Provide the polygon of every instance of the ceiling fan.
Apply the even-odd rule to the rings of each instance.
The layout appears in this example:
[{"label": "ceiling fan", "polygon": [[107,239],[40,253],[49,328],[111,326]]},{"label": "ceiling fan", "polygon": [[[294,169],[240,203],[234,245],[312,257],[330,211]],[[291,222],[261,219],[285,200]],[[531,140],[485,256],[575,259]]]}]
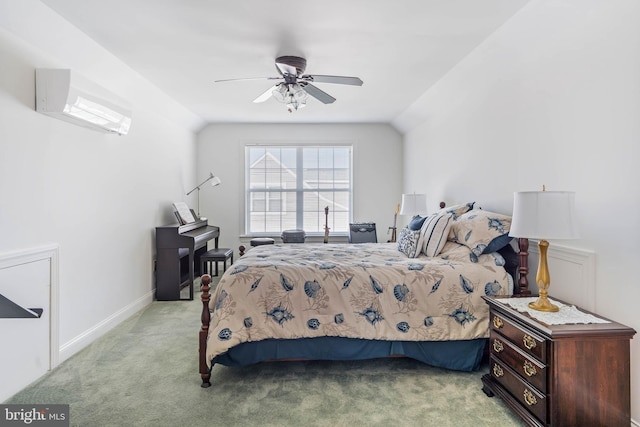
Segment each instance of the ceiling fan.
[{"label": "ceiling fan", "polygon": [[275,77],[267,77],[236,79],[217,80],[214,82],[222,82],[246,80],[281,80],[252,101],[255,103],[260,103],[265,101],[272,97],[281,102],[287,105],[289,112],[293,112],[305,106],[308,95],[313,97],[325,104],[333,103],[336,99],[312,84],[317,82],[360,86],[364,83],[357,77],[303,74],[306,68],[306,59],[295,56],[281,56],[275,59],[275,66],[281,76]]}]

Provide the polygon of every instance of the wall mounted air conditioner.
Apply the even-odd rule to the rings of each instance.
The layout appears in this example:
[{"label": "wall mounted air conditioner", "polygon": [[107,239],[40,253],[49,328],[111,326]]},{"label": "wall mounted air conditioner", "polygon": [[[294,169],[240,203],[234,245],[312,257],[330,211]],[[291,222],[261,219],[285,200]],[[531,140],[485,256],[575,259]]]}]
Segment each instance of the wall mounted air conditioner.
[{"label": "wall mounted air conditioner", "polygon": [[126,102],[114,94],[68,69],[55,69],[41,68],[36,70],[36,111],[63,120],[98,131],[116,133],[123,136],[128,133],[131,122],[131,110]]}]

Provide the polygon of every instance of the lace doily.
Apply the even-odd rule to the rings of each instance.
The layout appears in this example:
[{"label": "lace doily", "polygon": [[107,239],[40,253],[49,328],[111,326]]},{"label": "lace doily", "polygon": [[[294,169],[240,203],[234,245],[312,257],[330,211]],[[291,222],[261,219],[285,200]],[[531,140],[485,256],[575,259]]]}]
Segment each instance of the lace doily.
[{"label": "lace doily", "polygon": [[559,307],[559,312],[544,312],[535,310],[528,307],[528,303],[537,301],[537,297],[532,297],[528,298],[512,298],[500,300],[520,312],[526,312],[532,317],[549,325],[576,324],[605,323],[612,323],[606,320],[581,311],[574,306],[560,303],[549,298],[551,302]]}]

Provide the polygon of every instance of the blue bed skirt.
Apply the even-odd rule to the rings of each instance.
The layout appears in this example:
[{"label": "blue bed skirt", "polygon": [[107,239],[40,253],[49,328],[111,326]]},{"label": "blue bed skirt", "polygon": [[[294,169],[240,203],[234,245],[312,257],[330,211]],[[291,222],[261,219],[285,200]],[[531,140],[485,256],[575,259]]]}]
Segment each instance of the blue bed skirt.
[{"label": "blue bed skirt", "polygon": [[232,348],[228,352],[218,356],[212,360],[212,365],[218,363],[227,366],[245,366],[265,361],[288,359],[330,360],[360,360],[389,357],[399,355],[408,357],[436,367],[462,371],[473,371],[479,369],[487,339],[480,339],[456,341],[425,341],[421,342],[405,341],[385,341],[367,340],[337,337],[319,337],[317,338],[304,338],[292,340],[280,339],[269,339],[261,341],[244,343]]}]

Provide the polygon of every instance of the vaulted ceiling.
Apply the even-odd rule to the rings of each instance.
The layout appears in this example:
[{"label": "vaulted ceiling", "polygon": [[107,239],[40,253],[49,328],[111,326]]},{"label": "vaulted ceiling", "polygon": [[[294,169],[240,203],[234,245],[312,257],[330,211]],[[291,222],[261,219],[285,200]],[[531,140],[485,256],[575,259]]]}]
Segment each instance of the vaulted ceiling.
[{"label": "vaulted ceiling", "polygon": [[[178,102],[208,122],[257,122],[298,123],[391,122],[408,108],[436,82],[526,4],[528,0],[326,0],[319,1],[239,0],[234,2],[211,0],[41,0],[48,6]],[[297,55],[307,59],[307,74],[358,76],[365,82],[362,87],[319,83],[315,85],[338,100],[334,103],[325,105],[314,99],[308,100],[306,108],[290,114],[284,105],[272,98],[258,105],[251,101],[273,85],[273,81],[265,80],[213,83],[220,79],[279,76],[273,62],[279,55]]]}]

